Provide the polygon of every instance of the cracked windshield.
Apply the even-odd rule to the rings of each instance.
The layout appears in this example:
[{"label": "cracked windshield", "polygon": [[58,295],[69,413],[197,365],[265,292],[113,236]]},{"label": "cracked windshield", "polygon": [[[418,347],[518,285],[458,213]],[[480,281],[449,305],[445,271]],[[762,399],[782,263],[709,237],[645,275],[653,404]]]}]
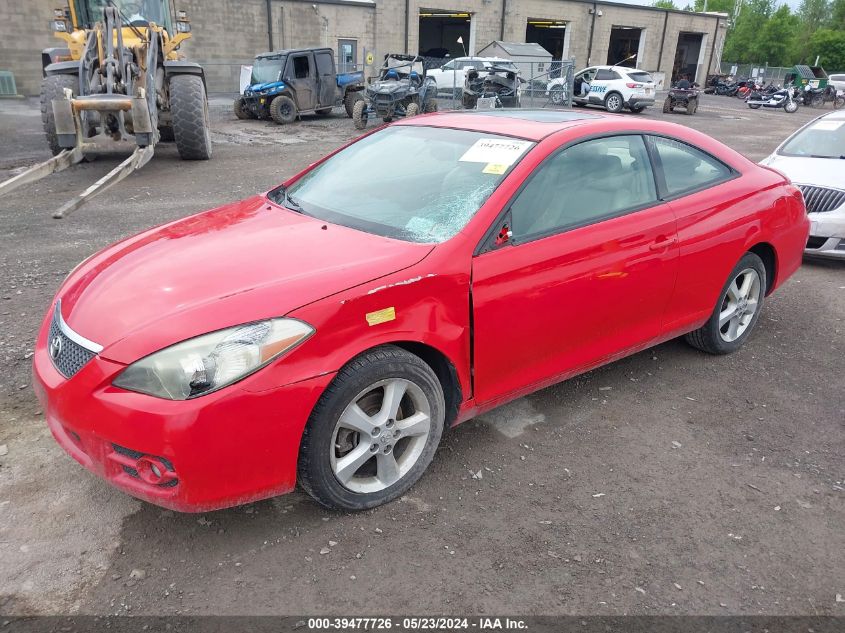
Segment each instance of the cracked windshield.
[{"label": "cracked windshield", "polygon": [[398,126],[378,132],[352,145],[331,158],[290,187],[288,191],[277,190],[276,198],[290,207],[321,219],[376,234],[416,242],[442,242],[452,237],[462,229],[495,189],[513,165],[533,146],[532,142],[485,133],[414,126]]}]

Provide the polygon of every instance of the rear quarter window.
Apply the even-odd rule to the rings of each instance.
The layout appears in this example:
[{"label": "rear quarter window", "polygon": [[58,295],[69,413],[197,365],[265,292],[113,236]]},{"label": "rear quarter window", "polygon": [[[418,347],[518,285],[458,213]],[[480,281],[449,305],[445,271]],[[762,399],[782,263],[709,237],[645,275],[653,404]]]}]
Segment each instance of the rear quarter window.
[{"label": "rear quarter window", "polygon": [[653,79],[649,73],[643,72],[633,72],[627,74],[632,80],[636,82],[647,83],[653,83]]}]

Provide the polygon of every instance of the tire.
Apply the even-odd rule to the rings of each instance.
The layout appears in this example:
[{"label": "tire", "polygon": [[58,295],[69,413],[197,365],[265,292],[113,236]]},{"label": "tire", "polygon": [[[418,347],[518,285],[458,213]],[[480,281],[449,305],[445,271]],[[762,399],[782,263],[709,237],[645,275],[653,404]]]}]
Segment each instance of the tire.
[{"label": "tire", "polygon": [[[748,252],[744,255],[733,269],[720,293],[718,301],[710,317],[705,325],[685,336],[685,340],[691,345],[705,352],[716,355],[732,353],[744,344],[756,324],[763,306],[765,291],[767,287],[766,269],[762,261],[756,254]],[[720,326],[720,315],[728,311],[732,302],[735,310],[738,306],[743,311]],[[747,293],[745,293],[746,302],[740,301],[742,293],[737,291],[737,287],[742,291],[747,280],[750,285]],[[736,320],[737,329],[732,332]]]},{"label": "tire", "polygon": [[331,107],[326,108],[317,109],[316,111],[316,115],[324,117],[329,116],[332,112],[333,108]]},{"label": "tire", "polygon": [[799,108],[798,102],[796,101],[792,101],[787,103],[786,103],[784,107],[785,112],[790,113],[796,113]]},{"label": "tire", "polygon": [[44,78],[41,83],[40,98],[41,115],[44,132],[52,154],[57,155],[64,149],[59,146],[55,125],[55,119],[52,106],[52,100],[64,98],[64,92],[65,88],[71,89],[74,96],[78,94],[79,79],[77,75],[54,75]]},{"label": "tire", "polygon": [[685,114],[688,115],[692,115],[695,113],[696,107],[693,101],[688,101],[685,110]]},{"label": "tire", "polygon": [[210,135],[210,128],[208,107],[204,85],[201,77],[194,75],[175,75],[170,80],[170,105],[175,142],[180,156],[183,160],[209,160],[212,155],[212,145]]},{"label": "tire", "polygon": [[754,110],[761,108],[761,104],[750,104],[749,102],[748,106],[752,109],[756,109]]},{"label": "tire", "polygon": [[353,91],[347,93],[344,99],[344,107],[348,118],[353,118],[355,104],[359,101],[363,101],[363,96],[360,91]]},{"label": "tire", "polygon": [[246,105],[245,99],[241,96],[234,100],[233,109],[235,114],[238,119],[243,120],[255,119],[256,117],[250,109]]},{"label": "tire", "polygon": [[[320,398],[310,416],[301,440],[297,470],[299,483],[317,502],[329,508],[351,511],[360,511],[386,503],[402,495],[421,477],[433,458],[441,437],[445,418],[445,402],[441,385],[432,369],[418,357],[398,347],[385,345],[361,354],[341,369]],[[399,392],[403,393],[392,407],[384,407],[386,394]],[[412,424],[400,424],[412,416],[420,420]],[[414,429],[416,433],[406,435],[401,431]],[[351,410],[356,403],[358,414]],[[345,467],[344,458],[352,464]]]},{"label": "tire", "polygon": [[406,108],[406,117],[411,117],[416,116],[420,113],[420,109],[417,103],[411,102]]},{"label": "tire", "polygon": [[296,119],[297,115],[297,109],[293,100],[289,97],[285,95],[281,95],[274,98],[270,105],[270,115],[274,122],[281,125],[293,123]]},{"label": "tire", "polygon": [[604,105],[606,110],[610,113],[620,113],[624,107],[624,101],[621,95],[617,92],[610,92],[605,99]]},{"label": "tire", "polygon": [[462,94],[462,108],[467,110],[471,110],[476,108],[478,99],[473,95],[466,94]]},{"label": "tire", "polygon": [[549,93],[550,97],[550,101],[555,105],[559,105],[563,104],[566,100],[566,93],[565,89],[561,86],[554,86]]},{"label": "tire", "polygon": [[363,99],[355,102],[353,110],[353,121],[356,129],[362,130],[366,128],[367,122],[367,103]]},{"label": "tire", "polygon": [[662,109],[663,114],[664,113],[669,113],[672,111],[671,98],[667,96],[667,97],[664,101]]},{"label": "tire", "polygon": [[845,107],[845,97],[840,97],[838,96],[834,99],[833,104],[833,108],[836,109],[840,109],[844,107]]},{"label": "tire", "polygon": [[438,105],[436,99],[432,98],[425,102],[424,109],[424,113],[432,113],[438,111]]},{"label": "tire", "polygon": [[811,99],[810,106],[816,108],[824,106],[824,97],[821,95],[816,95]]}]

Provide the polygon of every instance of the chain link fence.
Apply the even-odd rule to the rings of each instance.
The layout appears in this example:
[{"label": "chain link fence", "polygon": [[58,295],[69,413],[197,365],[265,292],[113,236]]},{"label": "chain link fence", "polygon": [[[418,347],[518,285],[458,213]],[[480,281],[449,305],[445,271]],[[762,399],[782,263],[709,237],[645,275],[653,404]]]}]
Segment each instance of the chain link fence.
[{"label": "chain link fence", "polygon": [[[574,83],[575,59],[549,62],[514,62],[519,77],[518,98],[504,103],[509,107],[518,107],[526,109],[571,107]],[[457,60],[434,58],[423,58],[426,71],[436,78],[438,110],[456,110],[465,109],[463,96],[466,73],[471,69],[467,67],[443,70],[445,66]],[[239,94],[241,89],[241,67],[253,64],[251,60],[198,60],[205,70],[208,95],[214,99],[233,98]],[[346,72],[363,68],[367,80],[377,77],[378,68],[369,66],[355,68]],[[482,101],[482,107],[491,103]]]},{"label": "chain link fence", "polygon": [[783,85],[784,76],[792,70],[792,67],[783,67],[769,66],[766,64],[742,64],[735,62],[726,62],[722,61],[719,67],[719,74],[732,76],[738,79],[755,79],[760,83],[767,84],[772,83],[778,85]]}]

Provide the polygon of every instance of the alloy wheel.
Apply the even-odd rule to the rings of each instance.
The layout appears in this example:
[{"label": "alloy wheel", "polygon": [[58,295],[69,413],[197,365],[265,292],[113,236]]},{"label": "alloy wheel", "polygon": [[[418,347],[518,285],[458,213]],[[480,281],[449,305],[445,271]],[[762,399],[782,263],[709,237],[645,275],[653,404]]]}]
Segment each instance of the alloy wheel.
[{"label": "alloy wheel", "polygon": [[752,268],[746,268],[737,274],[729,285],[722,301],[719,317],[719,330],[721,338],[726,342],[734,342],[743,335],[753,320],[758,308],[761,295],[761,279],[757,271]]},{"label": "alloy wheel", "polygon": [[431,431],[431,405],[421,388],[411,381],[400,378],[391,378],[374,383],[363,390],[347,405],[338,420],[332,435],[330,462],[335,477],[344,488],[357,493],[373,493],[386,489],[404,477],[419,460]]}]

